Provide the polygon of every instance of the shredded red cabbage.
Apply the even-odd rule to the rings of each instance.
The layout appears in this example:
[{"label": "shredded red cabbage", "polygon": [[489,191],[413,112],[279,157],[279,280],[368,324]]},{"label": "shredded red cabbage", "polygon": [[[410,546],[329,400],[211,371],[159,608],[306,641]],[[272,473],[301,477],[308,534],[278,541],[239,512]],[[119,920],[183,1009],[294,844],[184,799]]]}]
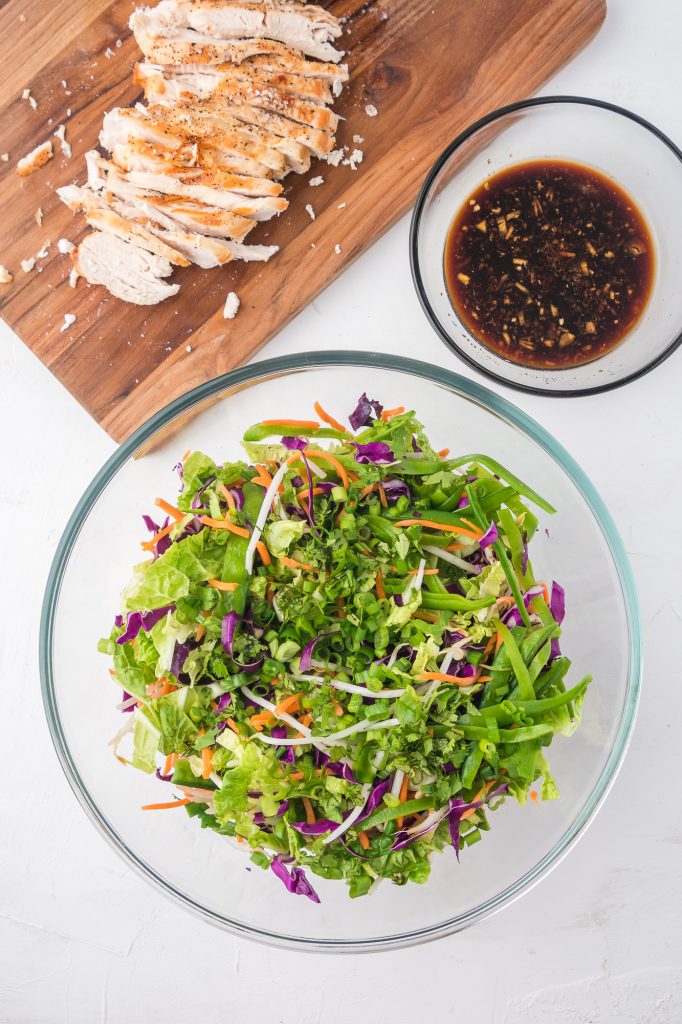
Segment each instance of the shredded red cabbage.
[{"label": "shredded red cabbage", "polygon": [[498,531],[495,523],[491,520],[490,526],[486,532],[481,538],[479,542],[481,549],[492,545],[498,541],[499,537]]},{"label": "shredded red cabbage", "polygon": [[221,644],[224,651],[233,657],[233,642],[236,629],[242,617],[236,611],[231,611],[222,618],[221,637]]},{"label": "shredded red cabbage", "polygon": [[356,449],[355,460],[358,464],[381,463],[390,463],[395,461],[394,454],[386,442],[371,442],[367,444],[361,444],[357,442],[350,442]]},{"label": "shredded red cabbage", "polygon": [[292,827],[302,834],[317,836],[334,830],[338,827],[340,823],[324,818],[311,823],[306,822],[292,823]]},{"label": "shredded red cabbage", "polygon": [[348,418],[351,426],[355,431],[361,427],[370,425],[373,413],[376,418],[379,419],[383,410],[383,406],[375,400],[370,400],[364,392],[360,397],[355,408]]},{"label": "shredded red cabbage", "polygon": [[483,800],[474,801],[468,803],[460,798],[450,798],[450,808],[448,814],[448,822],[451,841],[456,853],[457,860],[460,861],[460,826],[463,815],[465,811],[478,808],[487,803],[496,796],[505,793],[508,788],[508,783],[503,783],[495,789],[487,794]]},{"label": "shredded red cabbage", "polygon": [[291,893],[305,896],[314,902],[319,903],[320,899],[308,881],[303,869],[299,867],[295,867],[289,871],[286,865],[283,861],[282,855],[278,854],[273,860],[270,865],[271,869],[274,873],[282,882],[287,890]]},{"label": "shredded red cabbage", "polygon": [[128,613],[125,632],[116,640],[117,645],[122,645],[131,640],[137,637],[141,629],[145,632],[149,632],[169,611],[174,611],[175,605],[170,605],[147,612],[136,612]]},{"label": "shredded red cabbage", "polygon": [[281,442],[284,447],[290,450],[304,450],[307,446],[307,442],[304,438],[286,436],[281,438]]},{"label": "shredded red cabbage", "polygon": [[[550,610],[554,618],[558,625],[562,625],[565,615],[565,592],[563,587],[554,581],[552,583],[550,598]],[[551,647],[550,658],[553,659],[561,656],[559,640],[555,637],[551,642]]]},{"label": "shredded red cabbage", "polygon": [[386,479],[382,484],[384,492],[388,501],[397,501],[399,497],[403,496],[409,499],[411,498],[411,492],[409,487],[404,481],[396,479]]},{"label": "shredded red cabbage", "polygon": [[301,672],[307,672],[311,667],[311,661],[314,649],[321,638],[321,636],[315,636],[306,646],[303,650],[300,657],[300,668]]}]

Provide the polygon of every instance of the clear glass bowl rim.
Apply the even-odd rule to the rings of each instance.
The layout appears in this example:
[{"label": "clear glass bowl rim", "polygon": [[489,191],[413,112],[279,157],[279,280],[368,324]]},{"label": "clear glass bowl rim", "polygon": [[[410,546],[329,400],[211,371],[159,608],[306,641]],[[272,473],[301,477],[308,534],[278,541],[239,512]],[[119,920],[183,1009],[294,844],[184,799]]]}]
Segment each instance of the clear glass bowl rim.
[{"label": "clear glass bowl rim", "polygon": [[667,347],[650,361],[621,379],[582,388],[553,390],[537,385],[513,381],[477,362],[446,331],[432,307],[423,284],[419,261],[418,246],[422,220],[431,187],[441,170],[458,148],[479,131],[509,114],[554,104],[579,105],[594,107],[626,118],[652,134],[676,156],[682,166],[682,150],[664,133],[651,122],[626,108],[596,98],[567,95],[555,95],[530,98],[498,108],[470,125],[449,144],[434,163],[422,186],[413,211],[409,236],[409,252],[412,277],[419,301],[429,322],[446,346],[469,366],[489,379],[514,390],[546,397],[563,398],[583,397],[610,391],[637,380],[661,364],[675,352],[682,342],[682,327]]},{"label": "clear glass bowl rim", "polygon": [[[112,454],[81,497],[63,533],[48,576],[42,608],[39,638],[39,665],[44,709],[55,750],[70,787],[93,824],[124,860],[182,906],[234,934],[281,947],[318,952],[372,952],[404,947],[446,936],[488,916],[519,897],[555,867],[590,823],[613,783],[627,749],[635,719],[642,676],[642,624],[634,579],[622,541],[608,510],[588,478],[566,450],[533,419],[485,387],[455,373],[421,361],[381,353],[340,350],[308,353],[261,361],[231,371],[185,393],[152,416]],[[250,927],[211,911],[174,887],[126,846],[90,795],[68,748],[58,711],[52,660],[54,622],[62,579],[83,524],[109,482],[137,449],[182,413],[232,387],[285,373],[338,366],[376,367],[415,375],[472,398],[528,435],[556,461],[583,496],[601,529],[611,552],[623,592],[629,639],[629,673],[625,701],[618,732],[604,769],[578,816],[563,836],[543,858],[505,890],[470,911],[427,928],[411,930],[392,936],[360,940],[314,940]]]}]

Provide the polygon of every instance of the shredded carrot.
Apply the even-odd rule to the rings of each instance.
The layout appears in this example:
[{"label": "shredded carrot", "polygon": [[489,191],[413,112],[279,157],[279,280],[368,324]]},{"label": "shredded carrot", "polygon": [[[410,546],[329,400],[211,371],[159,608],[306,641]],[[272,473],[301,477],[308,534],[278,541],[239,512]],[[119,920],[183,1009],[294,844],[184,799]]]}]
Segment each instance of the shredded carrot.
[{"label": "shredded carrot", "polygon": [[382,507],[387,508],[388,504],[384,488],[381,482],[377,483],[377,488],[379,493],[380,503]]},{"label": "shredded carrot", "polygon": [[480,539],[483,535],[480,529],[476,528],[476,532],[462,527],[449,524],[439,523],[430,520],[422,519],[409,519],[400,521],[394,524],[399,527],[407,527],[417,525],[445,532],[451,532],[469,536],[476,540]]},{"label": "shredded carrot", "polygon": [[229,489],[221,483],[218,485],[218,489],[224,497],[230,511],[236,511],[236,505],[233,497]]},{"label": "shredded carrot", "polygon": [[400,406],[389,410],[384,409],[381,414],[381,420],[385,423],[389,421],[392,418],[404,412],[406,407]]},{"label": "shredded carrot", "polygon": [[543,597],[545,601],[545,602],[549,607],[550,601],[550,597],[549,595],[547,586],[543,583],[542,585],[543,589]]},{"label": "shredded carrot", "polygon": [[439,457],[445,459],[449,455],[450,451],[450,449],[446,447],[438,452]]},{"label": "shredded carrot", "polygon": [[503,638],[501,632],[497,631],[496,633],[495,650],[496,655],[503,643]]},{"label": "shredded carrot", "polygon": [[378,568],[376,576],[376,587],[377,597],[380,599],[386,599],[386,593],[383,584],[383,575],[380,568],[379,570]]},{"label": "shredded carrot", "polygon": [[162,529],[149,540],[141,542],[141,547],[145,550],[152,552],[158,542],[169,534],[176,526],[176,522],[172,521],[169,525]]},{"label": "shredded carrot", "polygon": [[146,811],[151,810],[168,809],[186,805],[191,802],[191,798],[186,798],[168,802],[156,803],[142,806],[141,809]]},{"label": "shredded carrot", "polygon": [[452,675],[440,672],[423,672],[416,676],[417,681],[435,681],[455,683],[462,686],[472,685],[475,682],[488,681],[492,678],[489,676],[482,676],[477,679],[474,677],[467,677]]},{"label": "shredded carrot", "polygon": [[210,776],[212,771],[212,752],[210,747],[204,747],[201,752],[202,762],[202,777],[207,780]]},{"label": "shredded carrot", "polygon": [[435,623],[439,621],[438,616],[429,614],[420,610],[413,613],[413,618],[418,618],[424,621],[431,623]]},{"label": "shredded carrot", "polygon": [[316,430],[320,428],[320,423],[316,421],[277,419],[271,420],[261,421],[260,426],[284,426],[299,429]]},{"label": "shredded carrot", "polygon": [[314,571],[315,567],[311,564],[298,561],[287,556],[282,556],[280,560],[282,564],[290,568],[297,569],[302,569],[308,571]]},{"label": "shredded carrot", "polygon": [[171,516],[174,520],[179,521],[183,519],[187,514],[173,506],[161,498],[155,498],[155,505],[164,511],[167,515]]},{"label": "shredded carrot", "polygon": [[238,587],[238,583],[234,582],[224,582],[214,578],[207,581],[209,585],[220,591],[227,592],[232,592],[236,591]]},{"label": "shredded carrot", "polygon": [[[406,802],[409,785],[409,778],[406,773],[402,781],[399,793],[399,802],[402,803]],[[401,815],[397,820],[397,828],[402,828],[404,818]]]},{"label": "shredded carrot", "polygon": [[531,790],[530,792],[529,790],[529,796],[532,802],[536,805],[537,805],[538,801],[538,795],[536,791],[535,790]]},{"label": "shredded carrot", "polygon": [[370,846],[369,839],[365,831],[361,831],[358,835],[358,840],[360,844],[364,850],[368,850]]},{"label": "shredded carrot", "polygon": [[170,693],[175,691],[176,687],[170,684],[167,679],[163,678],[158,681],[162,684],[159,692],[159,696],[163,697]]},{"label": "shredded carrot", "polygon": [[349,487],[349,478],[347,472],[338,460],[333,456],[326,452],[315,449],[305,449],[303,454],[311,458],[321,459],[331,464],[336,470],[345,488]]},{"label": "shredded carrot", "polygon": [[332,706],[333,704],[334,711],[337,717],[342,717],[345,713],[342,705],[335,699],[331,697]]},{"label": "shredded carrot", "polygon": [[196,634],[196,638],[199,642],[205,634],[205,627],[201,623],[197,628]]},{"label": "shredded carrot", "polygon": [[496,637],[494,634],[489,640],[484,650],[483,655],[481,659],[481,664],[485,663],[487,659],[492,652],[495,646],[496,641]]},{"label": "shredded carrot", "polygon": [[310,799],[306,796],[302,796],[302,801],[305,811],[306,816],[306,820],[308,824],[315,824],[316,819],[312,805]]},{"label": "shredded carrot", "polygon": [[479,527],[474,523],[467,519],[462,516],[462,521],[474,531],[479,533],[482,537],[483,534]]},{"label": "shredded carrot", "polygon": [[[309,497],[309,488],[305,487],[295,494],[299,506],[301,503],[302,498],[307,501]],[[324,489],[320,487],[314,487],[312,490],[313,497],[324,493]]]},{"label": "shredded carrot", "polygon": [[454,543],[447,546],[444,550],[450,551],[454,551],[461,550],[469,546],[468,544],[464,543]]},{"label": "shredded carrot", "polygon": [[266,709],[249,719],[249,724],[258,731],[274,717],[283,712],[288,713],[299,710],[301,693],[287,696],[275,707],[274,711]]},{"label": "shredded carrot", "polygon": [[244,843],[244,838],[240,835],[236,834],[235,838],[236,838],[237,843],[242,844]]},{"label": "shredded carrot", "polygon": [[168,775],[170,771],[173,764],[173,754],[169,754],[166,758],[164,765],[162,774]]},{"label": "shredded carrot", "polygon": [[229,716],[226,720],[228,726],[235,734],[239,735],[239,731],[237,726],[233,718]]},{"label": "shredded carrot", "polygon": [[312,716],[309,712],[298,719],[298,720],[302,726],[307,727],[312,723]]},{"label": "shredded carrot", "polygon": [[[429,569],[423,569],[423,575],[435,575],[440,573],[440,570],[436,568]],[[420,572],[418,569],[408,570],[408,574],[412,575],[416,575]]]},{"label": "shredded carrot", "polygon": [[258,541],[256,545],[256,549],[260,556],[261,560],[264,565],[271,565],[271,559],[268,551],[264,542]]},{"label": "shredded carrot", "polygon": [[314,405],[314,410],[323,422],[325,422],[334,429],[338,430],[341,432],[345,433],[346,429],[335,419],[330,414],[325,411],[317,400]]},{"label": "shredded carrot", "polygon": [[186,450],[182,457],[181,456],[180,462],[183,463],[185,462],[191,453],[191,449],[187,449],[189,450]]},{"label": "shredded carrot", "polygon": [[199,517],[201,523],[214,529],[224,529],[248,540],[250,535],[247,529],[238,526],[227,520],[217,520],[207,516]]},{"label": "shredded carrot", "polygon": [[261,480],[266,481],[268,487],[272,482],[272,477],[266,467],[261,464],[256,464],[256,468],[259,476]]}]

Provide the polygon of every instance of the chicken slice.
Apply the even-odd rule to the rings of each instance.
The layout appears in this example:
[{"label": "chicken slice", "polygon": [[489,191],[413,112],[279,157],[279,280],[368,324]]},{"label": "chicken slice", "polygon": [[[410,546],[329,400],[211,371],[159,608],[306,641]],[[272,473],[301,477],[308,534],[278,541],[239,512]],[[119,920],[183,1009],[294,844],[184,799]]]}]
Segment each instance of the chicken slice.
[{"label": "chicken slice", "polygon": [[149,35],[173,38],[175,31],[189,29],[215,40],[268,39],[280,42],[311,57],[337,63],[344,54],[333,47],[332,42],[342,34],[342,28],[337,18],[316,5],[285,2],[275,3],[238,2],[238,0],[163,0],[154,8],[143,8],[132,15],[129,25],[137,36],[141,22]]},{"label": "chicken slice", "polygon": [[[193,186],[198,185],[221,191],[227,191],[250,197],[277,197],[281,194],[283,186],[279,182],[237,174],[228,169],[222,168],[208,168],[165,161],[162,154],[154,155],[155,147],[141,145],[125,144],[115,146],[112,154],[114,163],[123,170],[129,172],[148,171],[174,175],[183,185]],[[194,160],[198,153],[198,147],[195,143]]]},{"label": "chicken slice", "polygon": [[99,231],[111,234],[125,241],[139,246],[177,266],[188,266],[191,262],[180,252],[173,248],[138,224],[131,223],[105,201],[101,193],[96,193],[89,189],[72,185],[57,189],[57,194],[70,209],[84,212],[88,224]]},{"label": "chicken slice", "polygon": [[245,132],[222,130],[215,124],[206,127],[205,132],[192,131],[190,126],[171,116],[166,108],[158,107],[152,112],[141,104],[139,108],[116,108],[105,115],[99,143],[110,152],[118,145],[137,142],[154,146],[164,158],[172,162],[189,164],[196,144],[196,165],[208,167],[229,167],[236,172],[256,177],[284,176],[287,168],[284,155],[273,148],[251,140]]},{"label": "chicken slice", "polygon": [[234,214],[224,209],[203,204],[175,195],[165,195],[131,184],[123,173],[118,171],[112,164],[96,181],[89,187],[106,190],[124,201],[144,202],[181,227],[197,233],[241,242],[255,225],[255,220]]},{"label": "chicken slice", "polygon": [[139,305],[154,305],[177,293],[180,285],[163,282],[163,278],[169,277],[173,270],[170,262],[114,235],[96,231],[86,236],[72,256],[75,270],[91,284],[100,284],[107,288],[110,293],[124,301]]},{"label": "chicken slice", "polygon": [[152,88],[164,95],[165,102],[174,103],[188,96],[202,100],[223,95],[226,99],[239,103],[245,102],[264,109],[277,112],[293,120],[317,129],[334,132],[338,125],[339,117],[326,107],[300,99],[269,84],[263,82],[239,79],[218,69],[203,68],[199,70],[177,66],[170,67],[143,63],[135,66],[134,76],[135,82],[143,87],[152,78]]}]

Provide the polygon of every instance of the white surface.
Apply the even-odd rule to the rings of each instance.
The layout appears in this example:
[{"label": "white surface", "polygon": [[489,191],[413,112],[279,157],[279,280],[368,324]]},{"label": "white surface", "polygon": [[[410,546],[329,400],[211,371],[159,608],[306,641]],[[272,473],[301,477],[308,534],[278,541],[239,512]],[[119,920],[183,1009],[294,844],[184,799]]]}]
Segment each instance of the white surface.
[{"label": "white surface", "polygon": [[[590,399],[563,401],[504,394],[542,422],[569,450],[597,485],[621,529],[637,578],[646,628],[647,670],[638,723],[627,760],[605,806],[578,846],[554,873],[520,902],[479,926],[437,943],[398,953],[351,958],[296,955],[233,939],[178,909],[126,868],[90,825],[72,796],[53,753],[41,707],[37,662],[38,620],[43,587],[57,540],[78,497],[114,445],[4,325],[0,327],[0,388],[2,585],[0,589],[0,678],[2,682],[2,780],[0,800],[0,1023],[151,1024],[186,1021],[281,1024],[341,1024],[354,1019],[410,1024],[418,1017],[491,1024],[677,1024],[682,1018],[682,945],[679,931],[682,827],[679,793],[679,736],[682,702],[676,651],[682,615],[678,526],[682,489],[679,461],[681,352],[648,377],[621,391]],[[407,258],[407,223],[405,219],[261,353],[271,356],[323,347],[369,348],[412,355],[467,374],[427,326],[412,289]],[[545,90],[599,96],[633,108],[682,142],[679,59],[682,8],[668,0],[612,0],[607,24],[593,44]]]}]

